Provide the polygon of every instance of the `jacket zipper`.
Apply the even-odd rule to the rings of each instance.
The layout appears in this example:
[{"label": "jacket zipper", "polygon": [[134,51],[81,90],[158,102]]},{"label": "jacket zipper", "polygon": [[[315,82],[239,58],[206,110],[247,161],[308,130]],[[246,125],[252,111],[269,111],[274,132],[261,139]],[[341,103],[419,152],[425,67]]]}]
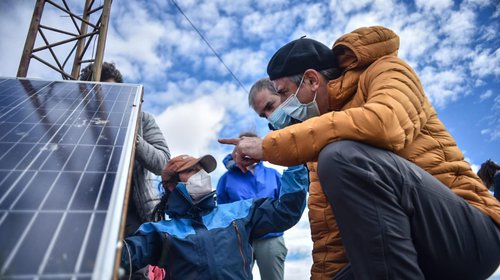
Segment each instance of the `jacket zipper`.
[{"label": "jacket zipper", "polygon": [[[169,273],[170,276],[169,279],[174,279],[173,276],[173,269],[174,265],[173,264],[173,260],[176,258],[172,257],[168,259],[170,260],[169,261],[168,272],[166,267],[165,269],[164,267],[165,273],[165,278],[167,277],[167,273]],[[165,233],[165,238],[168,238],[169,236],[169,234],[167,233]]]},{"label": "jacket zipper", "polygon": [[235,229],[238,239],[240,255],[241,255],[243,263],[243,271],[245,276],[247,276],[246,265],[246,259],[245,259],[243,250],[241,237],[236,221],[233,221],[232,223]]}]

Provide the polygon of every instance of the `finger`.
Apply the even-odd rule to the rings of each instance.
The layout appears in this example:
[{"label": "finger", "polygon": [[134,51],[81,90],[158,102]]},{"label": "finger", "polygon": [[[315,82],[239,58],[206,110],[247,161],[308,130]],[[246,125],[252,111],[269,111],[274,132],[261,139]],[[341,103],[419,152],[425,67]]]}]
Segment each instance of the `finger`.
[{"label": "finger", "polygon": [[240,161],[239,154],[235,148],[232,153],[232,157],[235,162],[238,163]]},{"label": "finger", "polygon": [[244,173],[246,172],[246,168],[244,162],[244,158],[235,150],[233,152],[233,158],[239,169]]},{"label": "finger", "polygon": [[247,168],[242,165],[243,164],[238,164],[239,169],[244,173],[248,172],[247,171]]},{"label": "finger", "polygon": [[248,171],[248,167],[254,164],[259,162],[259,160],[252,159],[248,157],[244,157],[238,162],[238,166],[243,173],[245,173]]},{"label": "finger", "polygon": [[222,144],[228,144],[237,145],[239,143],[240,139],[241,138],[220,138],[222,139],[218,139],[218,142]]}]

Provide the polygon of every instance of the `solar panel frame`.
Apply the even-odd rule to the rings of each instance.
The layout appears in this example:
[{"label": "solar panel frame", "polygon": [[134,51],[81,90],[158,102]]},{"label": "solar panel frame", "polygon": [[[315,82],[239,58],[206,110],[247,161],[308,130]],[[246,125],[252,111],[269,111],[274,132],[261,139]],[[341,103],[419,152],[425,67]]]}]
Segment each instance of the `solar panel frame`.
[{"label": "solar panel frame", "polygon": [[[120,243],[123,233],[123,226],[122,221],[124,221],[125,215],[124,206],[128,200],[130,188],[119,188],[123,185],[130,186],[135,152],[135,140],[140,119],[139,116],[141,109],[143,89],[140,85],[141,94],[137,95],[133,105],[138,109],[133,111],[127,127],[134,127],[134,131],[128,130],[123,146],[126,148],[122,152],[122,157],[125,156],[131,160],[127,161],[121,160],[118,169],[117,178],[111,196],[116,198],[112,199],[109,208],[113,211],[108,213],[101,241],[106,246],[100,246],[96,260],[103,260],[98,262],[94,271],[93,279],[110,279],[118,267],[119,261]],[[105,278],[99,278],[102,274]],[[120,223],[115,222],[120,220]]]},{"label": "solar panel frame", "polygon": [[[0,166],[0,186],[9,186],[7,192],[0,195],[0,229],[6,225],[18,227],[11,238],[18,238],[14,245],[0,242],[0,250],[7,247],[10,252],[4,263],[0,258],[0,276],[9,279],[25,279],[30,277],[38,279],[58,278],[79,279],[112,279],[118,266],[120,249],[118,245],[121,238],[135,151],[135,140],[140,118],[143,85],[98,83],[73,81],[48,81],[20,78],[10,78],[0,77],[0,121],[1,131],[6,133],[0,136],[0,158],[4,164]],[[86,96],[92,99],[91,93],[99,88],[129,88],[132,92],[127,102],[115,100],[105,120],[99,119],[100,107],[107,100],[101,100],[92,117],[83,115],[88,112],[83,109],[80,116],[75,116],[75,111],[67,115],[67,104],[59,103],[53,104],[47,112],[37,112],[39,119],[29,120],[35,122],[51,115],[57,117],[52,126],[42,127],[48,131],[34,133],[39,123],[26,123],[32,126],[5,121],[18,115],[25,116],[27,121],[34,112],[30,116],[29,111],[15,109],[22,106],[22,100],[2,94],[10,81],[24,81],[40,85],[36,93],[42,91],[55,84],[68,84],[77,87],[91,88]],[[102,174],[99,190],[81,194],[89,198],[83,202],[73,199],[81,190],[79,185],[73,190],[65,211],[51,210],[51,206],[57,208],[57,199],[68,200],[56,187],[63,174],[78,177],[78,184],[93,176],[84,174],[76,175],[78,168],[74,167],[76,171],[66,169],[72,157],[83,156],[74,154],[76,147],[68,154],[74,141],[84,141],[84,136],[90,127],[95,130],[96,143],[84,143],[89,150],[89,157],[85,164],[86,169],[92,160],[98,165],[103,163],[98,158],[101,154],[96,150],[107,151],[101,146],[109,146],[110,142],[105,136],[115,135],[114,144],[108,154],[104,153],[106,161],[106,172]],[[36,253],[31,251],[20,251],[20,247],[38,243],[40,237],[51,238],[39,265],[33,273],[15,274],[4,275],[18,255]],[[69,254],[64,261],[75,262],[74,273],[57,273],[59,263],[50,254],[56,251],[64,252],[67,248],[57,242],[62,238],[71,241],[77,234],[83,241],[77,256]],[[47,223],[54,222],[53,227],[47,227],[48,235],[30,239],[26,239],[33,229],[33,225],[43,220]],[[108,134],[104,136],[106,124],[115,122],[121,115],[121,119],[128,118],[123,132],[121,125],[115,130],[110,124]],[[73,125],[78,126],[81,115],[84,121],[85,133],[73,139],[74,134],[70,133]],[[90,247],[98,245],[94,265],[83,262]],[[70,236],[65,236],[64,232],[78,227],[80,222],[86,225],[85,232],[77,232]],[[59,153],[68,157],[60,166],[49,159]],[[46,143],[33,143],[33,139],[46,137],[47,133],[52,133]],[[91,232],[96,223],[104,226],[101,235]],[[50,186],[38,183],[38,176],[48,176],[44,182],[53,182]],[[84,209],[89,206],[80,203],[92,201],[95,196],[95,201],[90,212]],[[91,268],[92,274],[78,274],[82,267]],[[131,106],[121,113],[123,108],[112,111],[116,104]],[[104,187],[112,184],[111,194],[105,194]],[[12,190],[17,186],[22,186],[18,195]],[[52,192],[61,196],[52,201]],[[35,212],[32,216],[24,215],[24,223],[22,213]],[[17,158],[11,170],[5,169]],[[30,210],[31,205],[39,205],[35,211]],[[116,141],[121,141],[122,148],[117,148]],[[88,173],[103,172],[84,169]],[[13,107],[3,106],[7,103],[17,105]],[[108,173],[109,167],[117,172]],[[110,200],[106,208],[104,200]],[[30,269],[21,266],[23,272]],[[92,102],[82,103],[85,107]],[[24,196],[25,193],[37,195]],[[97,243],[88,242],[99,239]],[[47,100],[35,100],[41,103]],[[69,119],[72,125],[66,125]],[[5,210],[8,203],[10,210]],[[23,143],[22,139],[31,141]],[[22,147],[21,152],[15,150]],[[53,127],[58,128],[54,133]],[[47,219],[40,219],[45,215]],[[52,269],[53,273],[46,272]],[[14,143],[11,148],[9,143]],[[15,88],[7,90],[19,90]],[[80,217],[74,219],[68,217]]]}]

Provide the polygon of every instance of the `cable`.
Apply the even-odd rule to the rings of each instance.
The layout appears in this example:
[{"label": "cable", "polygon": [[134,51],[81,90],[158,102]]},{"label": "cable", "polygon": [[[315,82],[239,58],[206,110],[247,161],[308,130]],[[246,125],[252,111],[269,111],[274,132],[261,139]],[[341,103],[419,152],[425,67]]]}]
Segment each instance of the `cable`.
[{"label": "cable", "polygon": [[130,252],[130,250],[126,241],[124,239],[123,241],[124,245],[127,250],[129,261],[129,280],[131,280],[132,276],[132,260]]},{"label": "cable", "polygon": [[231,70],[226,64],[221,57],[215,50],[208,41],[182,10],[175,1],[176,0],[171,0],[171,1],[175,6],[178,10],[186,19],[191,25],[205,43],[206,43],[213,53],[220,61],[225,67],[232,76],[238,83],[241,88],[247,93],[248,93],[248,91],[244,86],[242,83]]}]

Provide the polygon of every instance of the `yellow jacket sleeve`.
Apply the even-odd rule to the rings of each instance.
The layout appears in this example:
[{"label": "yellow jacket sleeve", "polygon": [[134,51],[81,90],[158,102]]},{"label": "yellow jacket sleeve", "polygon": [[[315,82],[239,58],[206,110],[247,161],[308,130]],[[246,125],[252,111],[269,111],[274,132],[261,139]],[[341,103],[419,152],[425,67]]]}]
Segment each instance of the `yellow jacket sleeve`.
[{"label": "yellow jacket sleeve", "polygon": [[[264,158],[271,163],[288,166],[316,160],[322,148],[331,142],[343,139],[355,140],[393,151],[397,151],[403,149],[415,139],[424,125],[429,115],[433,113],[432,107],[428,103],[419,80],[411,67],[395,56],[385,56],[375,62],[367,68],[360,78],[355,96],[351,102],[347,104],[339,111],[333,111],[277,131],[268,134],[263,141]],[[361,104],[353,104],[357,102]]]}]

